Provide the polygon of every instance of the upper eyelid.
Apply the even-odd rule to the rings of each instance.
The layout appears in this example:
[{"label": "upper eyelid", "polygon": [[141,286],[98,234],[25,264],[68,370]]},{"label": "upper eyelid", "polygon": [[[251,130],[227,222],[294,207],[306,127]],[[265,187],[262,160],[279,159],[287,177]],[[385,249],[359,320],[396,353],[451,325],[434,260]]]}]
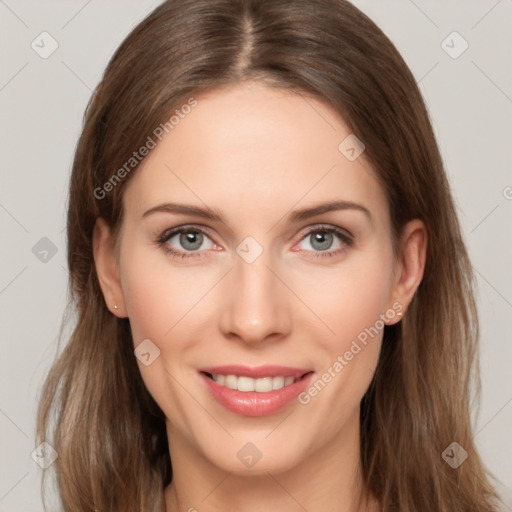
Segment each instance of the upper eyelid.
[{"label": "upper eyelid", "polygon": [[[209,231],[211,231],[207,227],[195,224],[187,224],[178,226],[164,230],[157,240],[160,244],[164,245],[168,243],[171,238],[184,232],[189,231],[197,231],[205,235],[210,239],[213,244],[218,245],[214,238],[210,235]],[[184,251],[180,249],[176,252],[192,253],[201,251]]]},{"label": "upper eyelid", "polygon": [[315,231],[321,231],[322,229],[329,230],[337,231],[341,231],[345,233],[350,237],[353,238],[353,234],[348,230],[347,229],[340,226],[337,226],[333,224],[325,223],[319,223],[314,225],[304,228],[305,232],[305,234],[308,234]]},{"label": "upper eyelid", "polygon": [[168,238],[175,235],[188,230],[192,231],[196,230],[202,233],[209,235],[211,231],[208,227],[197,224],[186,224],[164,230],[161,234],[160,238]]}]

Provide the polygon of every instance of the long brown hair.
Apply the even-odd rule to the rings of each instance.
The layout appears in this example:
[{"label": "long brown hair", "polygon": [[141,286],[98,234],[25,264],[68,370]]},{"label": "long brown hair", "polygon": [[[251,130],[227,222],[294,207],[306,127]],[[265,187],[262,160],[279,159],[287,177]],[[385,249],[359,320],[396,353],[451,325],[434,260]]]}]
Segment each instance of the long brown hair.
[{"label": "long brown hair", "polygon": [[[367,491],[379,499],[383,511],[491,512],[496,497],[472,440],[470,413],[471,390],[478,392],[477,349],[478,324],[473,291],[474,279],[431,123],[415,79],[392,43],[370,19],[345,0],[168,0],[157,8],[131,32],[115,53],[89,103],[74,160],[70,186],[67,229],[70,282],[70,308],[78,315],[71,337],[49,373],[43,389],[38,416],[38,438],[50,442],[60,455],[53,465],[60,498],[66,511],[162,511],[164,488],[173,478],[163,413],[146,390],[134,357],[129,321],[112,316],[104,303],[93,261],[92,236],[95,220],[102,216],[117,234],[123,218],[121,194],[137,167],[111,178],[170,116],[191,97],[209,89],[250,79],[327,101],[366,146],[365,154],[387,194],[395,240],[406,222],[417,217],[425,223],[428,236],[427,260],[423,279],[402,323],[385,328],[380,360],[373,380],[361,404],[361,459]],[[454,470],[440,455],[454,441],[470,454],[466,461]]]}]

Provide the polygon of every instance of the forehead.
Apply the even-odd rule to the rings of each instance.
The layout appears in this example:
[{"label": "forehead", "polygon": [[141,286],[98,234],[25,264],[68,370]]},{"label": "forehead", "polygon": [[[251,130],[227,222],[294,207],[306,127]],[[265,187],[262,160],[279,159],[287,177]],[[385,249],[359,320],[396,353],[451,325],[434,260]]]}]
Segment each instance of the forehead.
[{"label": "forehead", "polygon": [[364,156],[351,161],[344,151],[346,144],[341,144],[352,135],[341,117],[323,101],[307,96],[250,82],[210,91],[196,96],[197,105],[180,116],[179,121],[150,152],[136,171],[125,192],[124,206],[139,213],[159,203],[180,200],[214,207],[230,213],[244,214],[248,219],[261,218],[265,212],[271,212],[273,216],[283,214],[296,204],[305,207],[320,200],[335,200],[340,199],[369,203],[373,209],[387,209],[384,194]]}]

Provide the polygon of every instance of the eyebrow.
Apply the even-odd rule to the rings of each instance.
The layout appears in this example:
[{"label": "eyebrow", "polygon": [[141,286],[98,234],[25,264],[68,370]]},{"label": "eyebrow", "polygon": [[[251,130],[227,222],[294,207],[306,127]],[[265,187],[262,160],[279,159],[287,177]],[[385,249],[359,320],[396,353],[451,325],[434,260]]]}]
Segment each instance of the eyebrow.
[{"label": "eyebrow", "polygon": [[[362,205],[351,201],[340,200],[323,203],[307,208],[292,211],[287,217],[287,221],[290,223],[301,221],[319,215],[333,211],[348,210],[354,210],[364,213],[372,223],[372,216],[369,210]],[[164,203],[148,209],[141,217],[144,218],[158,212],[166,213],[190,215],[199,217],[213,221],[217,221],[225,224],[225,220],[219,210],[208,207],[202,207],[193,205],[174,203]]]}]

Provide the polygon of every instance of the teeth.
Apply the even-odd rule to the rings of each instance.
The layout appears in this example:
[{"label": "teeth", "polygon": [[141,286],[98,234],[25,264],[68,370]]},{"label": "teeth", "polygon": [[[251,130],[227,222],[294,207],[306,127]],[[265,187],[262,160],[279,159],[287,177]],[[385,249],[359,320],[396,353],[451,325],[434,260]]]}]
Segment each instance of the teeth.
[{"label": "teeth", "polygon": [[292,376],[286,377],[282,376],[272,377],[266,377],[255,379],[246,376],[224,375],[212,375],[214,381],[230,389],[246,392],[254,391],[263,393],[278,390],[293,383],[297,380]]}]

